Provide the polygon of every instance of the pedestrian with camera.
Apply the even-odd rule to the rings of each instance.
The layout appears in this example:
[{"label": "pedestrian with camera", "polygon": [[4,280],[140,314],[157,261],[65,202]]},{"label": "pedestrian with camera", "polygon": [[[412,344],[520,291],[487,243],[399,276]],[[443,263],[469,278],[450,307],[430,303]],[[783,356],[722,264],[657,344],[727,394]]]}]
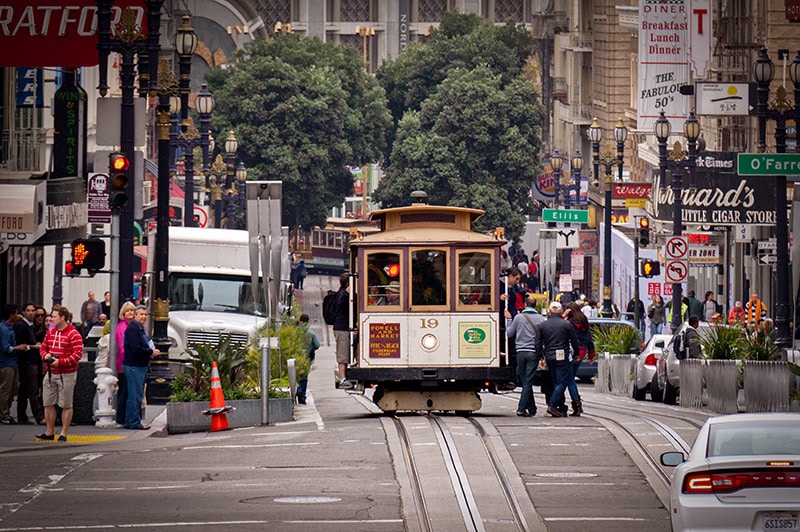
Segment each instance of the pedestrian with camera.
[{"label": "pedestrian with camera", "polygon": [[79,331],[71,324],[73,314],[64,306],[55,306],[52,312],[53,326],[46,334],[41,346],[40,355],[45,365],[45,375],[43,381],[43,402],[45,410],[46,431],[35,438],[52,442],[55,438],[56,405],[61,406],[61,432],[56,441],[66,442],[68,432],[73,416],[73,395],[77,377],[78,366],[83,350],[83,338]]}]

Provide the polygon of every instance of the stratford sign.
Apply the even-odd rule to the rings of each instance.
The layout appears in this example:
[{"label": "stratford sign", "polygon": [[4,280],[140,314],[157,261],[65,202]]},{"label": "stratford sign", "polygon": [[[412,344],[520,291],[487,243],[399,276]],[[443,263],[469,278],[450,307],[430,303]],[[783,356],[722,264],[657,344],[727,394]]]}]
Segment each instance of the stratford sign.
[{"label": "stratford sign", "polygon": [[[773,186],[764,186],[763,176],[737,176],[736,153],[728,152],[706,152],[703,156],[703,165],[698,164],[696,175],[696,190],[690,190],[689,175],[683,174],[682,205],[682,224],[734,225],[739,224],[775,226],[775,198]],[[653,192],[656,218],[666,223],[671,223],[673,216],[674,193],[669,186],[662,188],[659,173],[654,175]],[[665,185],[670,184],[669,179]]]},{"label": "stratford sign", "polygon": [[[0,67],[41,67],[50,66],[73,67],[92,66],[98,63],[97,40],[97,6],[95,0],[71,0],[43,5],[31,5],[30,0],[0,0],[0,49],[5,51],[0,56]],[[140,0],[117,0],[112,8],[111,16],[112,32],[120,20],[124,9],[129,6],[136,15],[137,23],[145,34],[147,30],[144,3]]]}]

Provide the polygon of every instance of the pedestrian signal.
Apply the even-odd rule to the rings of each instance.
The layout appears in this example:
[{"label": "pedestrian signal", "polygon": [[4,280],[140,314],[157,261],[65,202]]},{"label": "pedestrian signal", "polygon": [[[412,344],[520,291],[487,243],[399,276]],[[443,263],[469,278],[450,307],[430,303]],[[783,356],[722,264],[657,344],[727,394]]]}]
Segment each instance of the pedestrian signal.
[{"label": "pedestrian signal", "polygon": [[639,218],[639,244],[644,247],[648,246],[650,242],[650,235],[649,218]]},{"label": "pedestrian signal", "polygon": [[72,261],[66,261],[64,267],[64,274],[67,276],[72,276],[76,275],[74,265]]},{"label": "pedestrian signal", "polygon": [[93,239],[77,239],[72,242],[72,260],[67,262],[65,266],[65,271],[69,275],[79,275],[84,268],[91,274],[96,273],[104,268],[106,255],[105,248],[105,241],[95,238]]},{"label": "pedestrian signal", "polygon": [[123,153],[111,153],[109,156],[109,174],[110,178],[109,205],[111,209],[119,209],[128,203],[128,176],[127,172],[130,165],[129,160]]},{"label": "pedestrian signal", "polygon": [[647,278],[651,278],[655,276],[660,275],[660,264],[658,260],[647,259],[642,262],[641,271],[641,275]]}]

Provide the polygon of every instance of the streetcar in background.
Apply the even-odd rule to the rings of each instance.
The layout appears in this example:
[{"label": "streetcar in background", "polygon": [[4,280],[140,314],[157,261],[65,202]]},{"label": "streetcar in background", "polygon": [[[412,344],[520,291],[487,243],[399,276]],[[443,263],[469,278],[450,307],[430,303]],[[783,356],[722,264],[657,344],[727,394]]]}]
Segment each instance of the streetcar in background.
[{"label": "streetcar in background", "polygon": [[355,365],[347,369],[347,378],[358,387],[374,387],[373,402],[386,413],[407,410],[473,412],[481,407],[480,390],[492,391],[514,379],[515,369],[508,366],[506,354],[501,352],[500,301],[500,248],[506,241],[472,230],[472,224],[484,211],[467,208],[421,204],[373,211],[370,218],[380,223],[381,231],[371,233],[358,232],[350,243],[351,329],[355,330],[352,355]]},{"label": "streetcar in background", "polygon": [[337,275],[348,270],[350,262],[348,249],[352,237],[358,233],[365,234],[379,231],[379,228],[368,220],[356,218],[327,218],[325,228],[315,227],[312,231],[310,237],[310,256],[303,254],[302,256],[308,269],[314,272],[324,272]]}]

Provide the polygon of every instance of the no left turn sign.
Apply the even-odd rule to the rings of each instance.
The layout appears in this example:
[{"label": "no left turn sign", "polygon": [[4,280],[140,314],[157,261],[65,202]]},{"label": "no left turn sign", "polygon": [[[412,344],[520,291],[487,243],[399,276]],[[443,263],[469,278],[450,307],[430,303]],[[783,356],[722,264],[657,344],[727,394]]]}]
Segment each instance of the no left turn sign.
[{"label": "no left turn sign", "polygon": [[686,261],[674,260],[667,260],[665,264],[665,278],[667,282],[674,283],[682,283],[688,278],[688,265]]}]

